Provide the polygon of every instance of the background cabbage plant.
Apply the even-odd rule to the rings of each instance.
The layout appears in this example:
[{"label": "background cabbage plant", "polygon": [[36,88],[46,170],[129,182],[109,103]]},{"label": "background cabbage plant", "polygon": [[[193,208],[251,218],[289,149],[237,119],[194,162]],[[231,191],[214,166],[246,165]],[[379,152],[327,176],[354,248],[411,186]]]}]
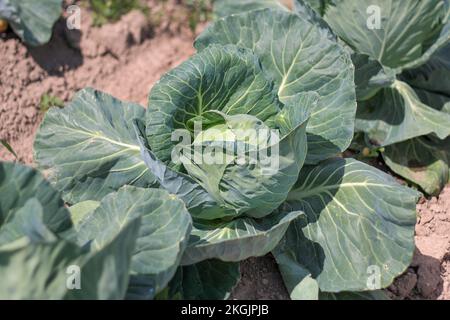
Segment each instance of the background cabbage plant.
[{"label": "background cabbage plant", "polygon": [[[89,88],[80,91],[67,107],[48,111],[35,139],[35,160],[67,203],[74,206],[75,242],[84,247],[89,243],[95,248],[111,241],[111,234],[117,234],[130,219],[139,217],[141,222],[136,242],[137,251],[131,258],[131,279],[127,294],[132,298],[201,298],[226,298],[239,278],[237,261],[273,252],[292,298],[374,297],[364,292],[386,287],[409,266],[414,249],[415,204],[419,193],[398,184],[392,177],[359,161],[338,157],[349,146],[353,138],[356,107],[354,68],[348,49],[341,45],[327,26],[317,22],[314,15],[300,15],[276,8],[252,11],[219,19],[207,28],[195,42],[196,54],[163,76],[150,92],[147,109],[135,104],[120,101],[108,95]],[[263,175],[258,165],[243,163],[232,153],[224,163],[198,163],[187,158],[174,162],[173,154],[181,150],[189,151],[231,141],[233,149],[243,145],[250,148],[260,144],[279,147],[279,170]],[[238,136],[241,128],[278,130],[281,136],[278,141],[258,140],[250,142]],[[170,221],[176,225],[170,233],[152,236],[153,224],[161,221],[152,212],[174,217]],[[179,249],[166,254],[163,260],[152,252],[152,243],[161,250],[176,243]],[[159,209],[158,204],[167,205],[168,198],[185,207],[191,218],[187,219],[179,211],[180,205]],[[181,146],[170,138],[181,131],[193,139]],[[202,120],[203,131],[196,135],[195,123]],[[162,191],[164,196],[151,196]],[[375,271],[375,281],[369,281]]]},{"label": "background cabbage plant", "polygon": [[[335,33],[354,50],[354,60],[358,70],[355,83],[360,84],[361,92],[356,125],[357,130],[365,132],[368,145],[385,146],[385,152],[381,153],[386,163],[393,171],[419,186],[428,194],[437,195],[449,179],[449,142],[450,115],[448,111],[450,68],[449,60],[450,24],[450,6],[447,0],[411,1],[406,4],[395,0],[364,3],[352,1],[328,1],[327,9],[321,13]],[[384,27],[380,30],[369,30],[365,27],[364,12],[352,9],[369,5],[377,5],[382,8],[381,17]],[[346,19],[337,17],[336,12],[345,12]],[[301,8],[308,4],[297,0],[297,8]],[[355,21],[355,25],[350,25],[349,21]]]},{"label": "background cabbage plant", "polygon": [[[382,155],[387,165],[395,172],[421,187],[426,193],[437,195],[449,179],[448,137],[450,133],[449,93],[450,63],[450,4],[447,0],[405,1],[358,1],[343,0],[330,1],[322,15],[332,29],[354,52],[355,64],[362,74],[372,74],[371,78],[357,82],[362,78],[357,76],[356,84],[363,88],[358,107],[356,129],[365,133],[366,141],[370,145],[386,147]],[[381,29],[368,30],[367,19],[365,8],[376,5],[381,9]],[[380,74],[387,80],[380,84]],[[361,55],[369,58],[362,64]],[[302,1],[298,0],[297,6],[302,7]]]},{"label": "background cabbage plant", "polygon": [[15,33],[26,43],[33,46],[41,45],[46,43],[50,40],[54,23],[59,19],[62,11],[62,0],[0,0],[0,18],[8,21]]}]

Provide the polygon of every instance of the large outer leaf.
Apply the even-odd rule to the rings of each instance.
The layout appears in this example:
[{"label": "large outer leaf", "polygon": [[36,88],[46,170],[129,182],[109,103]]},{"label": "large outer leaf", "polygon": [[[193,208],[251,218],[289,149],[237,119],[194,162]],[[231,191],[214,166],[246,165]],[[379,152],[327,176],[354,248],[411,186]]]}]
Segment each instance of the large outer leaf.
[{"label": "large outer leaf", "polygon": [[42,221],[50,230],[56,233],[62,233],[71,228],[71,222],[69,212],[66,210],[58,192],[48,183],[40,173],[33,169],[19,164],[0,162],[0,231],[4,225],[14,220],[17,211],[24,207],[29,200],[33,197],[42,207]]},{"label": "large outer leaf", "polygon": [[[398,0],[336,0],[327,7],[324,17],[336,34],[350,45],[356,52],[366,54],[380,62],[385,66],[401,70],[406,67],[410,67],[423,62],[423,55],[428,57],[449,39],[450,33],[444,27],[448,19],[448,9],[443,0],[410,0],[406,1]],[[379,6],[381,16],[381,28],[370,30],[367,25],[370,15],[366,10],[371,6]]]},{"label": "large outer leaf", "polygon": [[366,132],[372,143],[378,145],[384,146],[389,145],[427,134],[434,133],[441,139],[443,139],[450,135],[450,114],[444,113],[430,107],[422,102],[412,88],[406,83],[396,80],[392,87],[384,89],[377,94],[373,99],[360,103],[358,107],[356,126],[356,130]]},{"label": "large outer leaf", "polygon": [[225,261],[239,261],[251,257],[264,255],[271,251],[278,243],[286,231],[290,222],[300,216],[302,211],[288,213],[282,212],[275,212],[263,219],[245,218],[238,218],[228,222],[208,222],[194,221],[194,226],[190,237],[188,246],[183,256],[182,265],[190,265],[208,259],[216,258]]},{"label": "large outer leaf", "polygon": [[399,72],[403,69],[405,70],[417,68],[428,62],[433,55],[444,47],[447,46],[450,40],[450,0],[443,0],[444,4],[443,13],[443,17],[441,23],[443,27],[438,38],[435,41],[419,59],[417,59],[410,63],[404,66],[401,69],[397,68],[396,71]]},{"label": "large outer leaf", "polygon": [[37,134],[34,147],[36,161],[41,168],[47,170],[48,177],[58,190],[63,191],[63,199],[71,204],[87,200],[100,200],[107,194],[114,191],[127,184],[139,187],[147,187],[155,185],[155,180],[140,156],[140,151],[131,122],[135,118],[143,118],[146,110],[137,104],[129,103],[124,103],[104,93],[89,88],[78,92],[71,103],[63,109],[53,108],[48,111]]},{"label": "large outer leaf", "polygon": [[62,241],[61,242],[29,244],[18,248],[6,249],[0,249],[0,275],[2,286],[0,286],[0,297],[3,299],[63,299],[67,292],[66,283],[67,276],[66,269],[71,265],[80,265],[77,259],[82,253],[79,248],[72,244]]},{"label": "large outer leaf", "polygon": [[81,267],[82,285],[82,290],[70,290],[64,298],[68,299],[124,299],[129,282],[130,270],[132,263],[132,258],[135,247],[139,245],[137,240],[138,232],[141,227],[141,219],[138,218],[133,220],[128,220],[118,233],[107,242],[104,242],[101,248],[89,254],[86,262]]},{"label": "large outer leaf", "polygon": [[433,55],[428,62],[418,68],[406,71],[400,77],[414,89],[421,100],[428,105],[438,110],[450,113],[450,43]]},{"label": "large outer leaf", "polygon": [[207,260],[193,265],[180,267],[176,274],[167,287],[158,297],[158,299],[172,299],[203,300],[227,300],[234,287],[240,279],[240,274],[239,263],[228,262],[224,262],[217,260]]},{"label": "large outer leaf", "polygon": [[0,17],[8,20],[16,34],[24,41],[28,44],[35,46],[44,44],[50,40],[54,23],[57,21],[61,14],[62,0],[2,0],[0,3]]},{"label": "large outer leaf", "polygon": [[191,228],[191,218],[182,201],[160,189],[147,189],[125,186],[117,192],[107,195],[100,203],[99,207],[83,219],[78,228],[78,240],[81,245],[91,242],[91,249],[100,248],[120,231],[131,220],[141,217],[141,225],[137,237],[137,241],[131,263],[131,272],[130,287],[127,295],[132,298],[152,298],[158,292],[165,287],[176,271],[188,239]]},{"label": "large outer leaf", "polygon": [[[282,105],[279,101],[271,83],[261,71],[257,58],[250,50],[240,49],[235,46],[213,46],[195,55],[188,60],[166,74],[161,79],[151,90],[146,117],[146,133],[150,147],[158,159],[168,164],[171,159],[171,151],[178,141],[170,141],[175,129],[191,129],[188,125],[188,121],[194,118],[202,120],[205,112],[211,110],[218,110],[230,115],[241,114],[249,114],[255,116],[263,121],[267,121],[281,109]],[[201,124],[205,127],[205,121]]]},{"label": "large outer leaf", "polygon": [[418,97],[429,106],[433,107],[433,108],[446,113],[450,115],[450,95],[444,94],[430,90],[426,90],[418,88],[413,89],[418,96]]},{"label": "large outer leaf", "polygon": [[[129,267],[139,221],[133,221],[109,240],[99,252],[86,252],[73,244],[56,238],[52,231],[65,235],[72,233],[70,216],[57,192],[44,179],[36,170],[18,164],[0,163],[0,237],[0,281],[2,285],[0,289],[0,298],[11,299],[52,299],[71,298],[102,299],[123,298],[128,283]],[[65,282],[69,276],[67,267],[77,265],[81,271],[81,289],[69,292]]]},{"label": "large outer leaf", "polygon": [[84,219],[83,218],[97,209],[101,202],[97,201],[88,200],[86,201],[80,202],[68,208],[73,224],[76,229],[79,229],[80,222]]},{"label": "large outer leaf", "polygon": [[378,288],[374,287],[367,288],[371,268],[380,268],[380,282],[374,286],[386,287],[410,264],[414,248],[414,228],[416,219],[415,206],[419,193],[399,185],[392,177],[372,167],[352,159],[333,159],[314,167],[307,167],[301,172],[297,186],[293,188],[283,210],[302,210],[306,213],[291,224],[284,238],[274,252],[276,258],[282,255],[290,256],[292,265],[290,269],[294,269],[298,265],[310,271],[322,291],[332,292],[351,291],[360,291]]},{"label": "large outer leaf", "polygon": [[[119,299],[123,298],[128,282],[130,262],[136,235],[139,225],[139,220],[135,220],[127,226],[108,244],[100,252],[86,253],[75,245],[63,240],[51,242],[36,242],[18,241],[0,249],[0,299]],[[68,271],[70,266],[78,266],[80,270],[80,279],[81,289],[68,290],[67,285],[69,275]]]},{"label": "large outer leaf", "polygon": [[286,287],[290,294],[290,298],[293,300],[318,300],[319,296],[319,286],[317,281],[312,276],[310,271],[303,266],[296,262],[295,257],[288,252],[278,252],[276,256],[278,267],[281,273]]},{"label": "large outer leaf", "polygon": [[450,148],[450,138],[443,140],[425,136],[412,139],[386,147],[382,154],[384,160],[389,167],[396,173],[410,181],[420,186],[427,194],[434,195],[438,195],[449,180]]},{"label": "large outer leaf", "polygon": [[396,81],[395,72],[389,69],[384,69],[382,65],[377,61],[364,54],[359,54],[353,51],[352,56],[352,60],[355,67],[355,79],[357,100],[362,101],[370,99],[382,88],[391,86]]},{"label": "large outer leaf", "polygon": [[260,9],[265,8],[270,8],[284,10],[288,10],[280,1],[276,0],[214,0],[214,13],[216,17],[224,17],[232,14],[236,14],[248,11]]},{"label": "large outer leaf", "polygon": [[[450,149],[450,137],[444,140],[440,140],[432,135],[425,137],[420,137],[386,147],[383,156],[386,163],[394,172],[419,185],[427,194],[437,195],[447,182],[449,177]],[[406,71],[402,74],[402,78],[409,83],[422,101],[433,108],[441,111],[450,115],[450,45],[447,45],[432,57],[427,63],[416,69]]]},{"label": "large outer leaf", "polygon": [[375,291],[355,292],[347,292],[335,293],[321,292],[319,296],[320,300],[390,300],[389,296],[382,290],[373,290]]},{"label": "large outer leaf", "polygon": [[325,28],[320,28],[308,18],[279,10],[264,9],[237,15],[229,16],[215,22],[200,35],[194,45],[199,50],[204,50],[209,44],[233,44],[253,50],[260,60],[264,71],[274,80],[281,102],[290,103],[298,93],[309,91],[317,92],[321,98],[316,109],[312,111],[311,118],[307,126],[308,138],[308,149],[307,163],[315,163],[320,160],[328,158],[346,149],[350,143],[353,134],[354,116],[356,108],[353,78],[354,69],[349,56],[339,44],[332,40],[334,36]]},{"label": "large outer leaf", "polygon": [[44,216],[43,212],[43,208],[39,201],[35,198],[30,198],[25,204],[25,205],[16,211],[8,222],[0,226],[0,246],[2,246],[15,241],[25,236],[29,237],[33,241],[55,241],[55,236],[46,226],[43,221]]},{"label": "large outer leaf", "polygon": [[[358,101],[366,100],[374,96],[381,88],[389,86],[394,82],[396,74],[394,70],[388,68],[384,68],[380,62],[372,58],[366,54],[360,53],[355,51],[341,40],[340,43],[351,55],[352,61],[355,67],[355,73],[356,97]],[[326,21],[321,18],[318,14],[323,16],[333,0],[294,0],[294,12],[298,15],[308,18],[308,15],[310,21],[323,28],[327,28],[330,30],[330,34],[335,35]]]}]

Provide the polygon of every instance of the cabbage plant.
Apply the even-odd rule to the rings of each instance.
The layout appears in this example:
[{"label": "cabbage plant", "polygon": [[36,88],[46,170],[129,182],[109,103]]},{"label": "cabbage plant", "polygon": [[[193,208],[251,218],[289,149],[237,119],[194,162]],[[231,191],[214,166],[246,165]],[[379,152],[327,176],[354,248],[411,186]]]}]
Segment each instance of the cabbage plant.
[{"label": "cabbage plant", "polygon": [[61,14],[62,0],[42,0],[38,1],[34,0],[0,0],[0,19],[6,20],[17,35],[26,43],[33,46],[43,45],[50,40],[54,23],[58,20]]},{"label": "cabbage plant", "polygon": [[[273,252],[292,298],[335,298],[345,291],[344,297],[365,296],[363,292],[386,287],[409,266],[414,248],[415,204],[419,193],[400,185],[390,176],[366,164],[338,156],[349,146],[353,136],[356,105],[354,70],[350,53],[338,42],[328,28],[318,25],[308,17],[277,9],[264,9],[226,17],[215,22],[204,31],[195,42],[197,53],[162,77],[152,88],[146,109],[134,103],[124,102],[90,88],[80,91],[65,109],[51,109],[46,115],[37,134],[35,144],[35,160],[68,204],[82,206],[112,197],[125,186],[142,189],[163,188],[174,198],[183,202],[192,219],[192,228],[177,271],[165,288],[156,287],[157,298],[226,298],[239,277],[237,261]],[[106,218],[107,212],[93,212],[84,220],[87,234],[81,244],[110,226],[118,231],[122,228]],[[160,262],[151,258],[139,262],[144,274]],[[147,298],[146,291],[133,290],[132,298]],[[172,245],[172,240],[162,237],[158,240],[161,245]],[[145,198],[133,197],[138,206]]]},{"label": "cabbage plant", "polygon": [[[427,193],[437,195],[449,179],[449,160],[448,156],[450,128],[449,98],[450,60],[450,3],[446,0],[410,1],[405,5],[404,1],[361,1],[341,0],[328,2],[322,13],[324,19],[332,29],[354,52],[353,57],[357,70],[356,84],[360,87],[356,129],[365,133],[368,145],[384,146],[386,151],[382,155],[387,165],[395,172],[418,185]],[[380,8],[380,28],[368,29],[368,15],[366,11],[370,6],[375,9]],[[296,3],[301,12],[304,5],[301,0]]]}]

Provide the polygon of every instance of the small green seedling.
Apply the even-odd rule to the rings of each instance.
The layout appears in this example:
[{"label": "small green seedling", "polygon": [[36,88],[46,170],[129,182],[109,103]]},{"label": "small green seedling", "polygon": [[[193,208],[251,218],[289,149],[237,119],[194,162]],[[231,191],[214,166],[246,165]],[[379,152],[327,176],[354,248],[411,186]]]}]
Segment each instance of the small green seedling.
[{"label": "small green seedling", "polygon": [[199,23],[205,22],[211,19],[212,15],[212,8],[211,4],[209,0],[187,0],[186,5],[189,10],[188,23],[189,21],[189,27],[194,34]]},{"label": "small green seedling", "polygon": [[143,4],[141,0],[90,0],[89,5],[93,12],[93,25],[98,27],[104,25],[105,23],[118,21],[122,15],[126,14],[132,10],[139,10],[148,16],[149,12],[149,8]]},{"label": "small green seedling", "polygon": [[2,139],[1,141],[0,139],[0,143],[12,154],[13,154],[16,159],[18,158],[17,154],[16,153],[11,146],[7,141]]},{"label": "small green seedling", "polygon": [[41,98],[39,106],[41,112],[44,113],[48,111],[51,107],[57,107],[61,108],[64,107],[64,101],[61,99],[48,93],[46,93],[41,96]]}]

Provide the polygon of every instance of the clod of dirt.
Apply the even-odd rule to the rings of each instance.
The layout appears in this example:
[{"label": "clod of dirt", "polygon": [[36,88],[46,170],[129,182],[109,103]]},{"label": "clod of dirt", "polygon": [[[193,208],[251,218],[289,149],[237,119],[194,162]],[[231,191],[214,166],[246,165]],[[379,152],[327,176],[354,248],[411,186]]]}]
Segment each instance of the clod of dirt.
[{"label": "clod of dirt", "polygon": [[409,268],[402,276],[400,276],[390,288],[391,292],[393,293],[392,297],[396,299],[403,299],[412,294],[414,289],[417,284],[417,275],[413,269]]},{"label": "clod of dirt", "polygon": [[[447,186],[438,197],[433,197],[428,200],[424,198],[417,204],[418,220],[416,227],[416,238],[415,236],[416,250],[411,267],[407,272],[396,280],[394,284],[389,289],[398,299],[450,299],[450,234],[450,185]],[[412,276],[408,276],[412,272],[416,273],[417,280],[416,285],[410,290]],[[407,288],[410,292],[405,294],[407,290],[399,290],[399,288]]]},{"label": "clod of dirt", "polygon": [[253,300],[284,300],[289,299],[289,295],[285,287],[275,261],[273,257],[270,254],[263,257],[255,258],[251,258],[241,262],[241,280],[233,291],[230,299],[235,299],[240,300],[244,299]]},{"label": "clod of dirt", "polygon": [[[85,36],[81,37],[79,46],[86,56],[90,57],[94,57],[108,53],[120,60],[126,57],[127,50],[136,45],[140,45],[147,39],[152,38],[152,27],[147,17],[141,11],[133,11],[126,15],[117,23],[106,24],[99,28],[87,28],[87,32]],[[72,30],[65,29],[67,39],[73,40]]]},{"label": "clod of dirt", "polygon": [[417,288],[418,292],[423,298],[430,299],[437,299],[442,292],[442,288],[443,282],[441,278],[441,269],[440,267],[441,261],[431,256],[422,254],[418,249],[414,257],[412,264],[412,266],[417,268]]}]

